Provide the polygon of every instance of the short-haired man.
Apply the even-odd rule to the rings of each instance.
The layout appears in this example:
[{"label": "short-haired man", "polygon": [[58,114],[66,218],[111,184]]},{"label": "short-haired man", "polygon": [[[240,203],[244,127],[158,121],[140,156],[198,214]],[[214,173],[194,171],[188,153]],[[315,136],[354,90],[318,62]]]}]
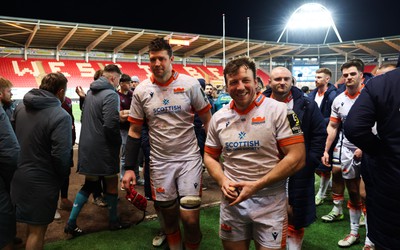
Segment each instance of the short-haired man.
[{"label": "short-haired man", "polygon": [[20,147],[13,129],[10,122],[10,118],[7,114],[3,107],[11,102],[12,92],[11,94],[12,83],[7,79],[0,76],[0,160],[1,164],[0,171],[0,198],[1,202],[0,211],[0,249],[13,249],[13,240],[16,234],[16,228],[15,211],[11,201],[10,192],[10,185],[15,171],[17,167],[17,163]]},{"label": "short-haired man", "polygon": [[71,116],[61,107],[67,88],[67,79],[62,73],[50,73],[43,78],[38,89],[32,89],[24,96],[23,101],[16,108],[12,120],[21,149],[17,167],[11,185],[11,196],[16,209],[16,218],[18,222],[27,223],[27,234],[26,249],[42,249],[48,224],[52,222],[56,211],[60,188],[65,179],[69,176],[72,144],[72,125]]},{"label": "short-haired man", "polygon": [[159,208],[164,222],[162,226],[167,236],[168,245],[171,250],[182,249],[182,243],[180,229],[180,219],[184,228],[184,241],[185,249],[197,249],[202,239],[199,220],[201,200],[202,178],[202,161],[193,126],[194,112],[197,112],[206,130],[211,117],[210,106],[197,79],[187,75],[180,74],[173,70],[172,62],[174,58],[172,52],[172,48],[164,38],[155,38],[149,45],[150,68],[153,75],[139,84],[134,91],[128,119],[131,123],[126,146],[125,173],[123,180],[124,187],[128,189],[131,184],[136,185],[136,177],[133,171],[141,144],[140,138],[143,124],[146,118],[149,130],[151,153],[150,157],[151,161],[150,172],[153,199]]},{"label": "short-haired man", "polygon": [[314,172],[316,168],[320,163],[323,152],[327,134],[325,121],[316,103],[308,97],[299,89],[293,85],[293,80],[292,73],[286,67],[276,67],[271,72],[269,82],[270,88],[263,93],[266,96],[287,104],[287,108],[294,111],[300,120],[301,128],[304,134],[304,139],[306,147],[306,166],[293,175],[289,177],[288,186],[289,221],[288,240],[288,249],[301,249],[304,236],[304,228],[308,226],[314,222],[316,217],[316,208],[314,198],[314,188],[315,176]]},{"label": "short-haired man", "polygon": [[[325,120],[326,127],[328,125],[331,112],[331,108],[333,101],[337,94],[336,93],[337,89],[334,85],[330,83],[332,75],[331,70],[327,68],[320,68],[316,70],[315,79],[315,84],[316,88],[307,95],[316,102]],[[320,184],[319,189],[315,197],[315,203],[317,206],[323,204],[325,200],[327,190],[330,184],[332,167],[327,167],[321,163],[316,167],[316,172],[320,177]],[[343,180],[341,176],[341,172],[333,173],[334,175],[332,179],[332,186],[343,185]],[[332,157],[334,149],[336,145],[337,139],[333,144],[329,152],[331,161],[332,161],[333,157]]]},{"label": "short-haired man", "polygon": [[[286,242],[287,220],[286,179],[302,168],[305,163],[305,152],[304,139],[297,116],[292,112],[288,112],[286,104],[277,101],[266,97],[257,91],[256,68],[254,61],[247,57],[242,57],[229,62],[224,69],[224,73],[226,88],[233,100],[212,116],[207,136],[204,160],[209,173],[217,182],[223,193],[220,210],[220,228],[219,233],[224,249],[248,249],[251,239],[255,241],[256,249],[284,249]],[[220,164],[220,155],[225,160]]]},{"label": "short-haired man", "polygon": [[117,213],[118,191],[119,158],[121,142],[120,129],[119,104],[119,98],[115,89],[119,84],[122,73],[117,65],[111,64],[105,67],[102,73],[102,76],[90,84],[90,88],[85,98],[82,114],[82,124],[79,142],[78,159],[78,173],[85,175],[85,183],[76,195],[73,208],[63,232],[76,236],[80,236],[83,232],[77,225],[76,221],[79,214],[84,205],[87,201],[89,196],[95,189],[94,184],[103,175],[105,183],[104,198],[108,204],[109,216],[109,230],[116,230],[126,228],[130,226],[129,224],[120,222]]},{"label": "short-haired man", "polygon": [[[343,239],[338,242],[339,247],[348,247],[361,241],[358,233],[359,227],[359,223],[362,211],[362,204],[359,191],[360,181],[360,172],[362,151],[349,141],[340,130],[340,126],[346,122],[346,118],[348,113],[364,86],[362,83],[363,79],[363,75],[362,71],[363,67],[357,60],[349,60],[341,66],[342,74],[345,80],[346,90],[336,97],[332,105],[332,110],[329,123],[327,128],[328,136],[326,142],[324,155],[322,158],[322,163],[330,167],[330,161],[329,151],[336,137],[337,133],[342,133],[342,145],[340,149],[340,166],[343,178],[349,194],[349,200],[347,205],[349,209],[350,219],[350,233]],[[330,218],[343,218],[343,209],[342,204],[344,201],[344,187],[337,193],[332,195],[342,197],[336,200],[342,202],[335,202],[332,211],[327,215],[322,217],[323,221]],[[337,167],[335,164],[331,167]]]}]

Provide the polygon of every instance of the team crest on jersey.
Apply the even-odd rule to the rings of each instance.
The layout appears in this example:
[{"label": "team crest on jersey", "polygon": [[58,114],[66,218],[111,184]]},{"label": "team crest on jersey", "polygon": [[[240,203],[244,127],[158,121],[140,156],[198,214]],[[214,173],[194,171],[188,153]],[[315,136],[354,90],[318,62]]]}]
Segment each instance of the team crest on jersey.
[{"label": "team crest on jersey", "polygon": [[300,121],[296,114],[292,111],[290,111],[289,113],[288,111],[287,118],[288,120],[293,134],[302,134],[302,131],[300,125]]},{"label": "team crest on jersey", "polygon": [[252,125],[262,124],[265,123],[265,117],[258,117],[260,116],[252,118]]},{"label": "team crest on jersey", "polygon": [[174,88],[174,94],[183,93],[184,93],[185,89],[183,88],[181,88],[177,87],[179,88]]}]

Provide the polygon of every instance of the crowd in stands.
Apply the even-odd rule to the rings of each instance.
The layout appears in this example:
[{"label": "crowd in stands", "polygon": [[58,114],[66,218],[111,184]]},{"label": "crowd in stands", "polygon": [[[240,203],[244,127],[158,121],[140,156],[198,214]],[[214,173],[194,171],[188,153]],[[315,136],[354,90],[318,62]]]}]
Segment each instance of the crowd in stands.
[{"label": "crowd in stands", "polygon": [[[363,240],[363,250],[376,249],[396,249],[400,242],[397,233],[400,228],[397,212],[400,199],[390,194],[400,190],[398,160],[400,156],[399,115],[400,73],[397,65],[383,64],[373,74],[366,73],[363,61],[356,58],[346,61],[341,67],[342,77],[335,83],[331,82],[332,72],[327,68],[320,68],[315,73],[315,89],[298,88],[290,69],[281,66],[273,68],[265,84],[259,75],[254,61],[248,57],[240,57],[230,61],[224,68],[224,89],[218,90],[203,78],[196,78],[175,71],[173,50],[165,39],[157,38],[149,44],[149,68],[152,74],[147,78],[126,74],[115,64],[110,64],[95,72],[89,89],[86,93],[80,85],[75,86],[82,112],[77,171],[85,177],[82,187],[71,201],[68,197],[69,176],[73,162],[73,147],[76,135],[71,99],[66,96],[68,80],[62,73],[49,73],[42,79],[38,88],[32,88],[18,105],[12,100],[12,81],[0,76],[0,201],[0,249],[13,249],[13,245],[22,241],[16,236],[16,222],[28,224],[25,249],[43,249],[46,230],[51,221],[60,218],[57,208],[71,211],[63,232],[73,237],[81,236],[86,231],[77,225],[77,218],[91,195],[95,204],[108,210],[109,230],[119,230],[132,226],[120,220],[117,207],[119,189],[132,194],[136,185],[144,185],[144,195],[135,193],[136,205],[140,206],[140,199],[153,200],[161,231],[153,240],[153,246],[160,246],[166,241],[170,249],[198,249],[201,245],[200,209],[203,186],[202,175],[206,170],[221,188],[220,221],[219,236],[225,249],[248,249],[252,240],[257,249],[301,249],[307,228],[318,219],[332,223],[344,220],[345,189],[348,193],[349,233],[337,242],[338,247],[350,247]],[[333,210],[317,219],[318,206],[327,202],[332,196]],[[360,239],[359,227],[365,224],[367,231],[366,239]],[[318,190],[315,194],[315,176],[320,178]]]}]

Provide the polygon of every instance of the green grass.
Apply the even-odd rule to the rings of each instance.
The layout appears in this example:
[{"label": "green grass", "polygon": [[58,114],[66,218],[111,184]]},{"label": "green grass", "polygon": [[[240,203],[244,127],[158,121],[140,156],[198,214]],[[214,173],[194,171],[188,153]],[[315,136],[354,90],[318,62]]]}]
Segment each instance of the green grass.
[{"label": "green grass", "polygon": [[80,122],[81,120],[81,111],[79,105],[79,101],[75,103],[72,103],[72,111],[74,116],[75,122]]},{"label": "green grass", "polygon": [[[118,231],[105,231],[93,233],[70,240],[62,240],[46,244],[44,249],[51,250],[55,250],[66,249],[70,250],[81,249],[94,249],[98,250],[119,249],[153,249],[152,244],[152,238],[158,233],[159,225],[156,219],[151,221],[146,221],[129,229]],[[332,205],[332,201],[326,201],[323,205],[317,207],[317,221],[305,229],[305,235],[302,249],[307,250],[321,250],[340,249],[337,245],[338,240],[342,238],[349,233],[350,228],[348,210],[344,208],[345,220],[339,222],[329,223],[323,223],[320,218],[331,211]],[[219,221],[219,206],[215,207],[201,209],[201,227],[203,235],[203,239],[200,249],[222,249],[222,245],[218,235]],[[365,227],[361,227],[359,231],[361,238],[361,243],[348,249],[361,249],[363,245],[365,237]],[[315,187],[319,187],[318,182]],[[253,244],[250,249],[254,249]],[[347,193],[344,197],[348,198]]]}]

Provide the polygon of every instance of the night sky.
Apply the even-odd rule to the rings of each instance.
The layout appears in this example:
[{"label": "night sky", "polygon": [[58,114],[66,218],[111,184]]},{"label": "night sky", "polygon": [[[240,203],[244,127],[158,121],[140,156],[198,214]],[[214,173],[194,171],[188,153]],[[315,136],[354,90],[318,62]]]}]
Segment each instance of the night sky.
[{"label": "night sky", "polygon": [[[225,14],[225,33],[226,37],[247,38],[247,17],[250,17],[250,39],[270,41],[277,41],[287,21],[292,13],[303,4],[312,2],[321,4],[330,10],[331,14],[343,41],[347,41],[394,36],[400,35],[399,18],[399,9],[396,5],[396,1],[382,0],[365,0],[361,1],[349,0],[323,1],[283,0],[256,0],[240,1],[234,0],[228,1],[208,0],[186,1],[166,1],[159,3],[155,1],[107,1],[107,4],[103,4],[99,1],[29,1],[24,0],[8,2],[9,8],[1,8],[0,15],[5,16],[68,22],[94,24],[166,31],[204,35],[223,36],[223,14]],[[332,29],[329,34],[333,42],[338,42]],[[290,32],[288,42],[292,42]]]}]

